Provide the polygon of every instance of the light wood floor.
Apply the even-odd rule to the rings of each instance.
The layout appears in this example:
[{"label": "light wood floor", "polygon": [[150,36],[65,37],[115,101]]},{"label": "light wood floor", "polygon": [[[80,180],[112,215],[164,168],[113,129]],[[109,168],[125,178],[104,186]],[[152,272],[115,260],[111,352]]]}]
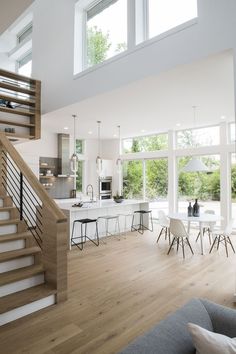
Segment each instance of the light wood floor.
[{"label": "light wood floor", "polygon": [[[235,283],[236,258],[231,251],[229,259],[225,255],[223,248],[219,254],[215,251],[210,255],[200,256],[200,246],[192,239],[195,253],[193,257],[187,250],[186,260],[182,260],[182,254],[174,251],[168,256],[166,254],[168,247],[167,243],[163,238],[159,244],[155,244],[157,232],[153,233],[146,232],[143,236],[133,233],[119,241],[113,238],[98,247],[91,245],[86,245],[83,253],[75,249],[69,253],[69,297],[67,302],[43,311],[0,328],[0,352],[4,354],[15,353],[26,353],[35,354],[39,353],[56,354],[81,353],[92,354],[107,354],[116,353],[124,347],[133,339],[147,330],[177,308],[193,297],[204,297],[222,304],[233,307],[233,295]],[[206,238],[206,249],[210,249],[207,240]]]}]

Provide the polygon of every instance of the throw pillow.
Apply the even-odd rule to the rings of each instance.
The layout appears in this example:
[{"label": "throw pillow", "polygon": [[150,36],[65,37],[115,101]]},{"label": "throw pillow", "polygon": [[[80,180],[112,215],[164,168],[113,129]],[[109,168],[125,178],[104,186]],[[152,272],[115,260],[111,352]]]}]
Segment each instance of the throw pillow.
[{"label": "throw pillow", "polygon": [[205,329],[195,324],[189,323],[188,328],[192,337],[194,345],[196,349],[196,354],[236,354],[236,338],[231,338],[224,335],[212,332]]}]

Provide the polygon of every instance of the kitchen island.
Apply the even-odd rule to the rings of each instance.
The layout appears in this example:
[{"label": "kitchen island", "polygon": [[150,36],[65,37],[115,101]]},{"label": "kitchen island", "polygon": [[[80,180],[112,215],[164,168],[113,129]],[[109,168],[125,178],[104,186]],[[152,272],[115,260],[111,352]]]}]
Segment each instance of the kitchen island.
[{"label": "kitchen island", "polygon": [[[133,212],[137,210],[149,210],[149,203],[145,201],[141,200],[125,200],[121,203],[117,203],[112,200],[103,200],[95,202],[88,201],[83,203],[83,207],[74,206],[72,205],[79,202],[79,200],[72,199],[74,200],[67,199],[69,200],[56,201],[59,206],[68,218],[69,226],[69,233],[70,237],[68,241],[68,248],[71,249],[71,236],[73,224],[74,220],[87,218],[94,219],[98,219],[98,230],[100,238],[106,236],[105,222],[103,218],[99,219],[100,217],[110,215],[119,215],[119,219],[120,229],[121,233],[126,231],[130,231],[131,227]],[[109,220],[109,232],[113,234],[114,233],[118,234],[118,228],[116,231],[115,224],[115,220]],[[89,224],[88,227],[88,233],[92,239],[95,234],[95,224]],[[76,231],[76,235],[79,236],[80,234],[80,228],[77,223]],[[143,221],[147,227],[148,221],[147,219]],[[138,218],[134,223],[139,223]]]}]

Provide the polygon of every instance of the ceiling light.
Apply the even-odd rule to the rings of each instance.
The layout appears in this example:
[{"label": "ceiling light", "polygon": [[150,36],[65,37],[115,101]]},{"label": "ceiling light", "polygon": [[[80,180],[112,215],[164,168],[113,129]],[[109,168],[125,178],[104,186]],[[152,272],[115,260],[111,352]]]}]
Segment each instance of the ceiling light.
[{"label": "ceiling light", "polygon": [[117,137],[117,134],[114,134],[113,137]]},{"label": "ceiling light", "polygon": [[181,126],[181,123],[176,123],[176,126],[179,127]]},{"label": "ceiling light", "polygon": [[142,134],[143,133],[147,131],[144,129],[141,130]]},{"label": "ceiling light", "polygon": [[66,127],[64,127],[64,130],[68,130],[69,129],[66,125]]},{"label": "ceiling light", "polygon": [[226,118],[226,116],[222,115],[221,118],[223,120],[227,119]]},{"label": "ceiling light", "polygon": [[[183,168],[182,171],[185,172],[210,172],[209,169],[200,159],[194,157],[192,158],[191,158]],[[196,125],[196,106],[193,106],[193,111],[194,129]]]},{"label": "ceiling light", "polygon": [[92,131],[88,131],[88,134],[91,135],[92,135],[93,132]]}]

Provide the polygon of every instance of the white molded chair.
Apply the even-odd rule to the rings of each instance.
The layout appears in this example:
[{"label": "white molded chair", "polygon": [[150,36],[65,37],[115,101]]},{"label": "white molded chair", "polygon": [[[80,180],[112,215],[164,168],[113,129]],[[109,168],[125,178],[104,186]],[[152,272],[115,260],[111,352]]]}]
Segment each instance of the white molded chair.
[{"label": "white molded chair", "polygon": [[183,257],[184,259],[185,257],[185,253],[184,248],[185,244],[188,245],[192,253],[193,254],[194,254],[191,246],[189,240],[189,236],[181,220],[172,218],[170,218],[170,232],[173,236],[173,239],[168,251],[167,255],[169,254],[172,248],[175,243],[177,244],[177,252],[180,245],[182,247]]},{"label": "white molded chair", "polygon": [[[203,224],[203,235],[207,232],[208,234],[209,240],[210,246],[211,244],[211,234],[212,234],[216,224],[216,222],[207,222]],[[215,215],[215,211],[213,210],[205,210],[205,212],[203,213],[208,214]],[[200,236],[200,230],[196,239],[196,243],[197,242]]]},{"label": "white molded chair", "polygon": [[209,252],[210,254],[213,249],[213,248],[217,241],[217,251],[219,248],[220,243],[224,243],[227,257],[228,257],[228,243],[229,243],[234,253],[235,253],[235,250],[231,241],[230,237],[232,233],[233,229],[233,225],[234,219],[231,219],[224,230],[218,230],[214,232],[213,231],[213,236],[215,236],[213,243]]},{"label": "white molded chair", "polygon": [[170,222],[163,210],[159,210],[158,213],[158,217],[159,225],[161,226],[161,230],[158,237],[156,241],[157,244],[163,232],[165,235],[165,239],[167,239],[167,234],[169,239],[169,244],[171,243],[170,236]]}]

